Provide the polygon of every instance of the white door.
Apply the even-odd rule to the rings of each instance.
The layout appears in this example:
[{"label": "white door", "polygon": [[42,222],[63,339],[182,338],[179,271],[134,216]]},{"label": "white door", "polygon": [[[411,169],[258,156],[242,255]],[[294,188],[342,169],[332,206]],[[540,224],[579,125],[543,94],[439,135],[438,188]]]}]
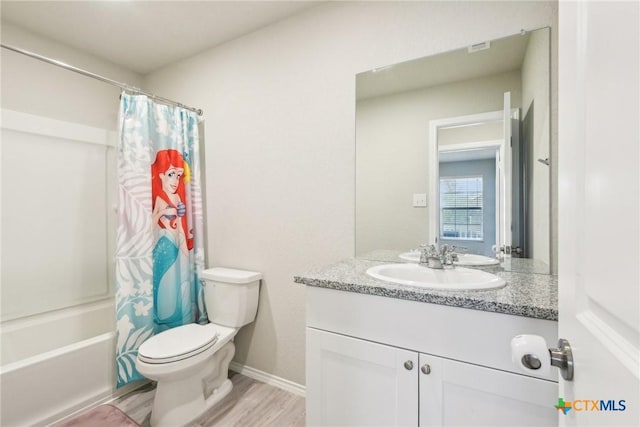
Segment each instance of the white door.
[{"label": "white door", "polygon": [[559,335],[569,341],[573,349],[575,372],[573,381],[561,380],[559,394],[567,408],[566,415],[559,411],[560,423],[567,425],[640,425],[640,315],[640,275],[639,146],[640,6],[638,2],[561,2],[559,11]]},{"label": "white door", "polygon": [[307,371],[306,375],[307,383],[307,425],[314,426],[416,426],[418,422],[418,353],[307,327]]},{"label": "white door", "polygon": [[424,354],[420,354],[420,371],[419,376],[420,398],[420,426],[557,426],[556,412],[550,402],[554,401],[557,390],[556,382],[503,371]]}]

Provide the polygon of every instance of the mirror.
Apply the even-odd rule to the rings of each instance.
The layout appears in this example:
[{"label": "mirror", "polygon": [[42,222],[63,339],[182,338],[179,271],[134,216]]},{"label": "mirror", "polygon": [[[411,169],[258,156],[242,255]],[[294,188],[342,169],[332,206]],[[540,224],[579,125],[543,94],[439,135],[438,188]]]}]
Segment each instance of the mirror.
[{"label": "mirror", "polygon": [[356,75],[356,257],[387,262],[410,261],[418,245],[432,243],[456,245],[464,253],[481,255],[500,262],[494,268],[549,274],[551,265],[550,212],[550,29],[542,28],[436,55],[372,70]]}]

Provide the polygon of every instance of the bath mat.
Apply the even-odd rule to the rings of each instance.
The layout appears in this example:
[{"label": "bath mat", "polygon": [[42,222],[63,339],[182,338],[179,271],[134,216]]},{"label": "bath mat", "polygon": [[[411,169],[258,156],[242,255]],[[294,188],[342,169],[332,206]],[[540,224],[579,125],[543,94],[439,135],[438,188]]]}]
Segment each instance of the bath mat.
[{"label": "bath mat", "polygon": [[140,427],[140,425],[134,421],[122,411],[113,405],[105,404],[89,410],[59,425],[58,427]]}]

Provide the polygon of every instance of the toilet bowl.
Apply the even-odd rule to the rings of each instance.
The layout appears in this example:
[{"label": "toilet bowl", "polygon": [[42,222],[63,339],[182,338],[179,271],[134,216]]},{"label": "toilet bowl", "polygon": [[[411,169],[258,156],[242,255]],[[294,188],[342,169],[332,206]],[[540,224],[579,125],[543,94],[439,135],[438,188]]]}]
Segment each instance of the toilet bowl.
[{"label": "toilet bowl", "polygon": [[136,363],[137,370],[146,377],[157,382],[150,422],[153,427],[176,426],[184,425],[197,418],[227,395],[232,390],[232,384],[228,377],[228,367],[235,352],[233,340],[240,327],[255,320],[257,308],[260,273],[224,268],[212,268],[202,272],[200,276],[204,284],[205,304],[210,323],[203,325],[189,324],[170,329],[150,338],[140,346]]}]

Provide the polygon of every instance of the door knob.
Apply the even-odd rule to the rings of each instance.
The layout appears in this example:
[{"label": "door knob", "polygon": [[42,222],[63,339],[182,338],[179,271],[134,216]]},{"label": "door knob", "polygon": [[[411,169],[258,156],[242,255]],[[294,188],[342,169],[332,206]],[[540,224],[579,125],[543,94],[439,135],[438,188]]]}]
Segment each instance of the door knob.
[{"label": "door knob", "polygon": [[409,360],[406,360],[404,364],[405,369],[410,370],[414,369],[413,368],[413,361]]},{"label": "door knob", "polygon": [[560,368],[561,375],[566,381],[570,381],[573,379],[574,371],[574,365],[571,347],[568,340],[560,338],[558,342],[558,348],[550,348],[549,352],[551,359],[551,365]]},{"label": "door knob", "polygon": [[429,375],[431,371],[430,365],[425,363],[421,368],[421,372],[426,375]]}]

